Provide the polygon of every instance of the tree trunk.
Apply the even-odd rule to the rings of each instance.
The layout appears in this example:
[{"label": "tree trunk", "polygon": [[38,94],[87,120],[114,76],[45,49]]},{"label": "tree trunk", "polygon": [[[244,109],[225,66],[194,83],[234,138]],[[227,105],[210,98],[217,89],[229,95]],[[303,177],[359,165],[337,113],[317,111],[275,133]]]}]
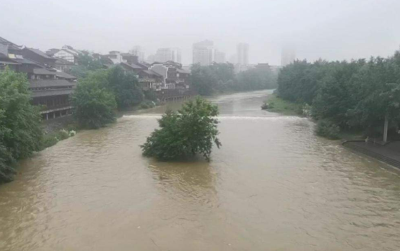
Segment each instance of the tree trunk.
[{"label": "tree trunk", "polygon": [[386,115],[385,118],[384,127],[383,142],[386,143],[387,143],[388,129],[388,121],[389,123],[388,115]]}]

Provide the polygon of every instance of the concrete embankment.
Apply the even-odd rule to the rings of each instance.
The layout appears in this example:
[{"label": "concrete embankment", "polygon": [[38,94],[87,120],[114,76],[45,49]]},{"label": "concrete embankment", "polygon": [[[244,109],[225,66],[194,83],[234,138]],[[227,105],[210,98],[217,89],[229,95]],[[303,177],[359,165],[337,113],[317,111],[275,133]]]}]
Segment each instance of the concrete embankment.
[{"label": "concrete embankment", "polygon": [[371,142],[359,141],[345,141],[343,145],[355,151],[377,159],[387,163],[400,169],[400,141],[392,142],[383,145]]}]

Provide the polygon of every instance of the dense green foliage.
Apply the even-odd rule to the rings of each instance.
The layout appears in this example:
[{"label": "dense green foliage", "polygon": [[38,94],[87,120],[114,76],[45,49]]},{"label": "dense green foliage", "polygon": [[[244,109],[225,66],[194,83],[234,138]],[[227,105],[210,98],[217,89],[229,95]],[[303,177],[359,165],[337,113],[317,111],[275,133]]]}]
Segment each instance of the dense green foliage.
[{"label": "dense green foliage", "polygon": [[72,98],[75,111],[74,113],[79,125],[85,128],[98,128],[114,121],[116,115],[115,111],[117,108],[121,110],[129,108],[142,102],[144,98],[144,95],[139,85],[137,78],[131,73],[125,71],[119,66],[117,66],[107,70],[99,70],[91,72],[86,77],[79,80],[78,86]]},{"label": "dense green foliage", "polygon": [[35,151],[40,148],[42,134],[41,125],[41,119],[38,108],[30,105],[30,94],[28,90],[28,82],[25,74],[17,73],[7,69],[0,72],[0,183],[10,181],[14,172],[12,166],[15,161],[29,156]]},{"label": "dense green foliage", "polygon": [[215,64],[208,66],[192,65],[192,83],[194,87],[200,95],[211,95],[216,92],[245,91],[267,89],[271,89],[276,87],[276,75],[272,70],[267,67],[258,66],[242,72],[235,74],[235,70],[233,65],[228,63],[224,64]]},{"label": "dense green foliage", "polygon": [[219,147],[222,145],[217,137],[218,133],[217,126],[218,120],[214,117],[218,115],[218,107],[201,98],[185,103],[181,109],[177,112],[168,111],[159,121],[160,129],[156,129],[147,139],[146,143],[142,147],[144,156],[154,157],[161,160],[173,160],[195,155],[199,152],[209,161],[213,142]]},{"label": "dense green foliage", "polygon": [[99,72],[93,73],[80,81],[72,97],[72,101],[74,108],[74,115],[81,127],[93,129],[102,127],[109,123],[115,121],[117,104],[113,93],[105,88],[104,84],[108,80],[103,76],[108,73],[104,70]]},{"label": "dense green foliage", "polygon": [[317,123],[316,130],[315,128],[315,133],[319,136],[325,137],[329,139],[337,139],[339,138],[340,128],[335,124],[327,120],[319,120]]},{"label": "dense green foliage", "polygon": [[118,107],[120,110],[129,108],[142,102],[144,98],[144,95],[139,85],[138,79],[131,72],[127,72],[120,66],[116,66],[107,71],[108,74],[106,86],[115,96]]},{"label": "dense green foliage", "polygon": [[309,63],[305,61],[297,61],[283,68],[278,76],[278,95],[285,100],[312,105],[312,116],[318,120],[328,120],[342,130],[357,130],[364,131],[367,135],[371,135],[378,131],[381,131],[386,114],[390,118],[392,129],[396,129],[400,121],[400,53],[396,52],[394,56],[389,58],[372,58],[368,61],[364,60],[334,62],[318,61],[314,63]]},{"label": "dense green foliage", "polygon": [[90,72],[95,71],[101,69],[103,69],[103,62],[100,60],[96,59],[90,55],[88,51],[83,51],[77,58],[77,65],[74,65],[69,73],[77,77],[78,78],[83,78],[89,75]]}]

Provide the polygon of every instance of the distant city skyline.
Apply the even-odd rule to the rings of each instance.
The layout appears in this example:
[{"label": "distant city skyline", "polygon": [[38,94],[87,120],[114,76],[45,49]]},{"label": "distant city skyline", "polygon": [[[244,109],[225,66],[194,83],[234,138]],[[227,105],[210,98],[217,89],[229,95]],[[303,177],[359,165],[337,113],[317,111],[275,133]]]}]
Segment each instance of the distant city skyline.
[{"label": "distant city skyline", "polygon": [[237,46],[237,64],[243,66],[245,66],[249,64],[249,45],[246,43],[239,43]]},{"label": "distant city skyline", "polygon": [[204,40],[204,41],[194,43],[193,45],[193,49],[192,53],[193,57],[192,58],[192,63],[195,64],[199,64],[203,66],[211,65],[214,61],[214,45],[213,41],[208,40]]},{"label": "distant city skyline", "polygon": [[330,0],[318,1],[314,0],[250,1],[233,0],[203,1],[196,0],[183,2],[175,1],[136,1],[120,0],[117,5],[114,1],[100,0],[68,1],[32,0],[27,1],[17,0],[1,0],[0,4],[2,29],[0,35],[20,45],[25,45],[45,51],[52,48],[59,48],[67,44],[79,50],[86,50],[103,54],[113,51],[129,52],[135,44],[141,46],[146,56],[153,54],[160,48],[181,48],[182,64],[187,65],[192,63],[192,44],[207,39],[213,41],[216,46],[228,56],[236,53],[238,43],[244,41],[250,45],[249,64],[266,63],[273,65],[281,65],[281,52],[287,42],[295,45],[297,58],[312,61],[322,58],[328,60],[345,60],[378,56],[386,57],[392,55],[399,48],[400,36],[396,23],[400,23],[400,16],[397,12],[400,8],[400,1],[392,0],[375,1],[355,0],[351,1],[341,0]]}]

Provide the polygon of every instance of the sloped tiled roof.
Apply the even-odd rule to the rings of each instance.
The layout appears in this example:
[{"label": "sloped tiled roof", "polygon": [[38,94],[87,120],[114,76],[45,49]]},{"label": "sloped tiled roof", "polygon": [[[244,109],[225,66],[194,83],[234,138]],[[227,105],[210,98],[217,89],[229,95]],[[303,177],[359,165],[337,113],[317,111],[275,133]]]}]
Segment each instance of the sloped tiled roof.
[{"label": "sloped tiled roof", "polygon": [[55,75],[56,73],[43,68],[34,68],[33,71],[34,74],[39,75]]},{"label": "sloped tiled roof", "polygon": [[73,65],[75,64],[71,62],[62,58],[57,58],[56,62],[55,63],[55,64],[64,65]]},{"label": "sloped tiled roof", "polygon": [[42,97],[52,96],[69,95],[71,94],[75,91],[72,89],[64,89],[56,90],[58,89],[55,89],[51,90],[46,90],[32,91],[31,97],[33,98]]},{"label": "sloped tiled roof", "polygon": [[44,79],[42,80],[29,80],[30,84],[30,88],[42,88],[61,87],[72,87],[76,86],[76,83],[74,82],[70,82],[66,80],[62,79]]},{"label": "sloped tiled roof", "polygon": [[49,59],[53,59],[55,60],[53,57],[49,56],[45,53],[39,50],[40,49],[29,48],[25,48],[31,51],[44,58]]},{"label": "sloped tiled roof", "polygon": [[9,45],[15,45],[15,44],[1,37],[0,38],[0,44]]},{"label": "sloped tiled roof", "polygon": [[74,80],[72,79],[77,79],[75,76],[68,74],[64,72],[56,72],[56,76],[60,78],[69,79]]}]

